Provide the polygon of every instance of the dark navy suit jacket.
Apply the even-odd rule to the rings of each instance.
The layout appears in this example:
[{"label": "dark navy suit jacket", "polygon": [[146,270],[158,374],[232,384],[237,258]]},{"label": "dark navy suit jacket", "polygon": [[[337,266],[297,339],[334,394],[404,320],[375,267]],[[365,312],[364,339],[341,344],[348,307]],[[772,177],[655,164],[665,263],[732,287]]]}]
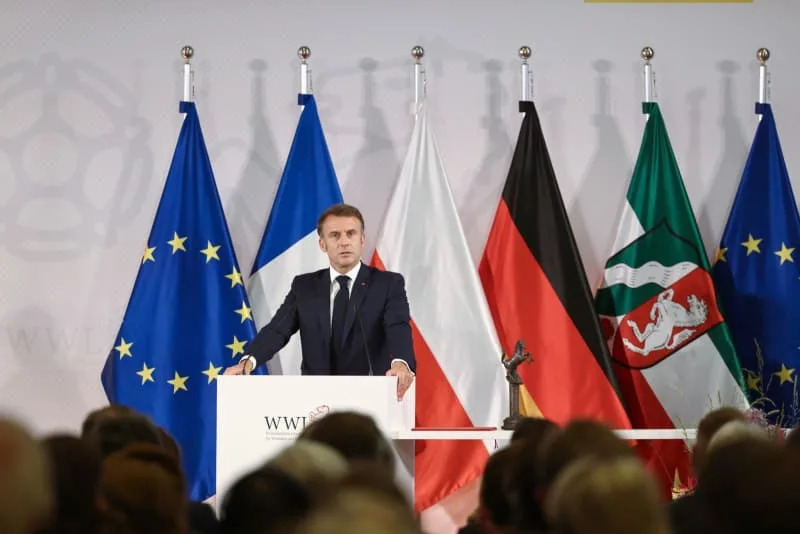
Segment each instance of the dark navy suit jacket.
[{"label": "dark navy suit jacket", "polygon": [[357,277],[352,288],[344,326],[343,347],[336,362],[331,360],[331,314],[330,310],[331,278],[329,268],[295,277],[287,296],[271,321],[261,329],[248,346],[246,353],[254,357],[260,366],[287,344],[292,335],[299,330],[302,348],[302,374],[369,375],[368,353],[375,374],[383,375],[390,368],[392,359],[403,359],[415,373],[415,363],[410,325],[409,307],[402,275],[361,264]]}]

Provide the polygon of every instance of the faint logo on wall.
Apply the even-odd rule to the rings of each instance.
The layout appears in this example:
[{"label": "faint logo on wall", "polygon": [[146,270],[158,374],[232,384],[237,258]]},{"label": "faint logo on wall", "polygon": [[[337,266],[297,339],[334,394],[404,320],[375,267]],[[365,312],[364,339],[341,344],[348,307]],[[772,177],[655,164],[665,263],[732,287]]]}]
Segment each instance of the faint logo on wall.
[{"label": "faint logo on wall", "polygon": [[62,59],[55,55],[46,55],[38,61],[25,60],[0,67],[0,240],[12,254],[31,261],[55,261],[78,257],[99,246],[112,246],[120,228],[130,223],[141,208],[153,167],[152,153],[147,144],[151,125],[138,114],[139,88],[127,87],[104,71],[85,61]]}]

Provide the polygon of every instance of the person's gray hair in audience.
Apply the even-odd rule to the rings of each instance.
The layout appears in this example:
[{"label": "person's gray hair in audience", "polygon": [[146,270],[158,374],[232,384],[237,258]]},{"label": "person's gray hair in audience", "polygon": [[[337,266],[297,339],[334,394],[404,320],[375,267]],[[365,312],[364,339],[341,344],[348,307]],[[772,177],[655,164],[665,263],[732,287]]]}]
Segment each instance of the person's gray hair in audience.
[{"label": "person's gray hair in audience", "polygon": [[395,460],[392,446],[380,430],[372,417],[360,413],[349,411],[331,413],[307,425],[298,437],[298,441],[309,440],[327,445],[338,451],[351,464],[367,463],[389,474],[394,474],[395,466]]},{"label": "person's gray hair in audience", "polygon": [[328,445],[308,440],[299,440],[280,452],[264,465],[278,469],[292,476],[299,482],[313,491],[315,485],[330,484],[338,480],[348,473],[348,463],[340,453]]},{"label": "person's gray hair in audience", "polygon": [[669,534],[669,529],[666,514],[655,483],[638,458],[619,457],[610,459],[585,458],[572,463],[561,472],[552,486],[544,504],[548,520],[555,532],[574,534]]},{"label": "person's gray hair in audience", "polygon": [[404,497],[388,474],[381,470],[368,470],[366,465],[362,464],[354,467],[354,471],[336,484],[328,498],[322,501],[307,519],[300,525],[294,534],[420,534],[421,531],[410,507]]},{"label": "person's gray hair in audience", "polygon": [[0,421],[0,531],[4,534],[30,534],[43,527],[50,519],[54,502],[50,467],[43,447],[21,424],[3,417]]}]

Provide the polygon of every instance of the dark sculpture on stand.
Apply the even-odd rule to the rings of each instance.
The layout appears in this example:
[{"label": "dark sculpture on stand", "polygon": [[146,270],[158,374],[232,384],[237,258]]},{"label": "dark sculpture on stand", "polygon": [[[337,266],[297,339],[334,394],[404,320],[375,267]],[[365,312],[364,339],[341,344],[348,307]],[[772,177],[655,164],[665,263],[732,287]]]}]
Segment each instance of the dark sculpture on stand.
[{"label": "dark sculpture on stand", "polygon": [[521,418],[519,410],[519,387],[523,383],[521,378],[517,371],[517,367],[525,361],[531,362],[533,361],[530,353],[525,352],[525,347],[522,340],[518,340],[515,345],[514,353],[511,358],[506,358],[505,353],[501,354],[501,361],[506,369],[506,379],[509,383],[509,416],[504,419],[502,427],[503,430],[514,430]]}]

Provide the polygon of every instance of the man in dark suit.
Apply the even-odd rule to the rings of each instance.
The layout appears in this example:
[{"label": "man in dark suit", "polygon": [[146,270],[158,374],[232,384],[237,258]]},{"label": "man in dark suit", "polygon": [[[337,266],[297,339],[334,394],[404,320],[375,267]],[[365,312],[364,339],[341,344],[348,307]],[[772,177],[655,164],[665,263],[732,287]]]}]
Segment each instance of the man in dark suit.
[{"label": "man in dark suit", "polygon": [[409,308],[402,275],[376,269],[362,263],[360,258],[365,239],[363,217],[356,207],[338,203],[325,211],[319,218],[317,228],[320,249],[329,256],[330,268],[295,276],[288,294],[273,318],[248,345],[246,352],[238,364],[226,370],[224,374],[250,374],[255,367],[264,363],[286,345],[292,335],[299,330],[302,344],[302,374],[353,375],[384,374],[398,377],[398,398],[402,397],[414,379],[415,362],[411,335]]}]

